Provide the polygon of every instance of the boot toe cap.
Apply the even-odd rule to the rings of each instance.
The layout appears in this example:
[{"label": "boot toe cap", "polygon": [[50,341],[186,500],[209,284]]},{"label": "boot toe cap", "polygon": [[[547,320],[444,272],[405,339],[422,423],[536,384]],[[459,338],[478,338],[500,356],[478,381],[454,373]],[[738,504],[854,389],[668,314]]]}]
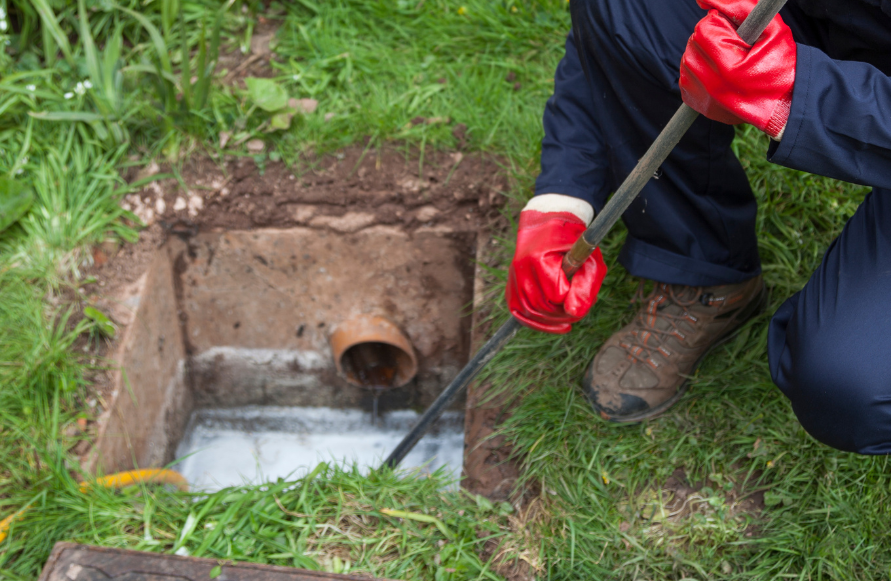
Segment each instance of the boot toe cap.
[{"label": "boot toe cap", "polygon": [[605,420],[620,422],[647,412],[651,407],[644,399],[632,394],[620,392],[614,389],[605,389],[598,381],[592,366],[586,375],[583,386],[585,394],[596,412]]}]

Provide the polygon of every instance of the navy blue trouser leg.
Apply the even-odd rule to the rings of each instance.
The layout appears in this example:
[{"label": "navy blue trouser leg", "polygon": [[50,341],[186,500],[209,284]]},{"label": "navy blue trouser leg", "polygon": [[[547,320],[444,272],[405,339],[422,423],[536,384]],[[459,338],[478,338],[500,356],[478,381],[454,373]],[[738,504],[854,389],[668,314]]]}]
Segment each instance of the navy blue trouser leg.
[{"label": "navy blue trouser leg", "polygon": [[[768,350],[772,378],[789,400],[802,425],[813,437],[835,448],[866,454],[890,454],[891,446],[891,309],[883,308],[891,295],[891,191],[876,190],[869,195],[828,251],[807,285],[783,304],[771,321]],[[658,180],[652,180],[623,217],[629,234],[619,259],[633,275],[670,283],[703,286],[744,281],[760,272],[755,229],[756,204],[744,172],[731,149],[734,128],[700,118],[663,166]],[[594,120],[609,153],[610,187],[601,189],[593,204],[599,209],[628,174],[682,102],[677,85],[679,63],[689,35],[704,12],[691,0],[571,0],[574,42],[579,58],[595,102]],[[782,12],[797,41],[821,48],[821,37],[813,32],[808,19],[790,5]]]},{"label": "navy blue trouser leg", "polygon": [[838,449],[866,454],[891,454],[891,309],[884,308],[891,298],[891,191],[877,189],[868,196],[826,253],[821,264],[804,288],[786,301],[775,314],[770,325],[768,347],[771,373],[774,381],[788,398],[803,427],[816,439]]},{"label": "navy blue trouser leg", "polygon": [[[760,273],[755,229],[756,203],[744,171],[730,146],[735,134],[733,127],[700,117],[660,169],[658,179],[651,180],[623,217],[629,233],[619,260],[633,275],[668,283],[704,286],[742,282]],[[621,184],[682,102],[678,86],[679,66],[687,41],[697,22],[706,14],[693,0],[571,0],[574,41],[595,101],[594,115],[608,150],[612,192]],[[604,199],[593,201],[598,210],[605,203]]]}]

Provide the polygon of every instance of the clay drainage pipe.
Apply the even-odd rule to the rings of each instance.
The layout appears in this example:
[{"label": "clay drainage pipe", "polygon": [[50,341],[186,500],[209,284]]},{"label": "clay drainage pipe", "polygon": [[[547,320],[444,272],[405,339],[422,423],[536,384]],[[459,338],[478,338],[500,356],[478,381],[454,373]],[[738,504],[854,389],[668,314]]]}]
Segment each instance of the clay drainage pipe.
[{"label": "clay drainage pipe", "polygon": [[330,338],[330,342],[337,371],[340,376],[353,385],[382,390],[404,386],[413,379],[417,372],[417,360],[412,345],[398,327],[386,318],[370,315],[362,315],[347,320],[337,326]]}]

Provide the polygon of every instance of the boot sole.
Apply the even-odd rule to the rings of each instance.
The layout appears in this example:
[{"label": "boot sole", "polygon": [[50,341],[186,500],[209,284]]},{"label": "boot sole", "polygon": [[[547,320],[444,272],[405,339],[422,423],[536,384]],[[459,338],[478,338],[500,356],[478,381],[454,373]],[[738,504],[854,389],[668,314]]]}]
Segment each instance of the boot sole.
[{"label": "boot sole", "polygon": [[[714,349],[730,341],[740,333],[747,322],[765,311],[768,303],[768,291],[764,285],[758,298],[747,305],[746,309],[752,308],[749,312],[743,312],[739,326],[722,336],[709,347],[695,362],[689,375],[693,375],[704,360]],[[636,423],[659,416],[679,401],[689,388],[690,382],[689,377],[681,385],[675,395],[661,404],[642,413],[630,416],[603,418],[604,414],[599,410],[595,409],[599,416],[611,423]],[[592,405],[595,400],[591,390],[585,385],[582,390]]]}]

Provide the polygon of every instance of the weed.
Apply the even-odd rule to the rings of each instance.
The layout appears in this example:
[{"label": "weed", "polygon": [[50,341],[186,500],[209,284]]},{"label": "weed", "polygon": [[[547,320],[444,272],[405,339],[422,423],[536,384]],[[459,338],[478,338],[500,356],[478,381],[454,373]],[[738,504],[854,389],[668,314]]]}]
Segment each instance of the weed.
[{"label": "weed", "polygon": [[63,277],[67,274],[77,274],[82,258],[81,251],[85,245],[97,242],[112,234],[131,241],[135,240],[135,231],[121,222],[124,217],[136,222],[136,218],[118,205],[121,196],[130,189],[123,184],[117,172],[117,167],[125,151],[122,147],[108,152],[95,151],[95,147],[79,142],[77,126],[70,125],[58,130],[59,147],[51,147],[42,152],[42,163],[29,166],[28,173],[33,185],[36,201],[30,212],[20,222],[20,233],[3,241],[9,258],[20,267],[43,275]]}]

